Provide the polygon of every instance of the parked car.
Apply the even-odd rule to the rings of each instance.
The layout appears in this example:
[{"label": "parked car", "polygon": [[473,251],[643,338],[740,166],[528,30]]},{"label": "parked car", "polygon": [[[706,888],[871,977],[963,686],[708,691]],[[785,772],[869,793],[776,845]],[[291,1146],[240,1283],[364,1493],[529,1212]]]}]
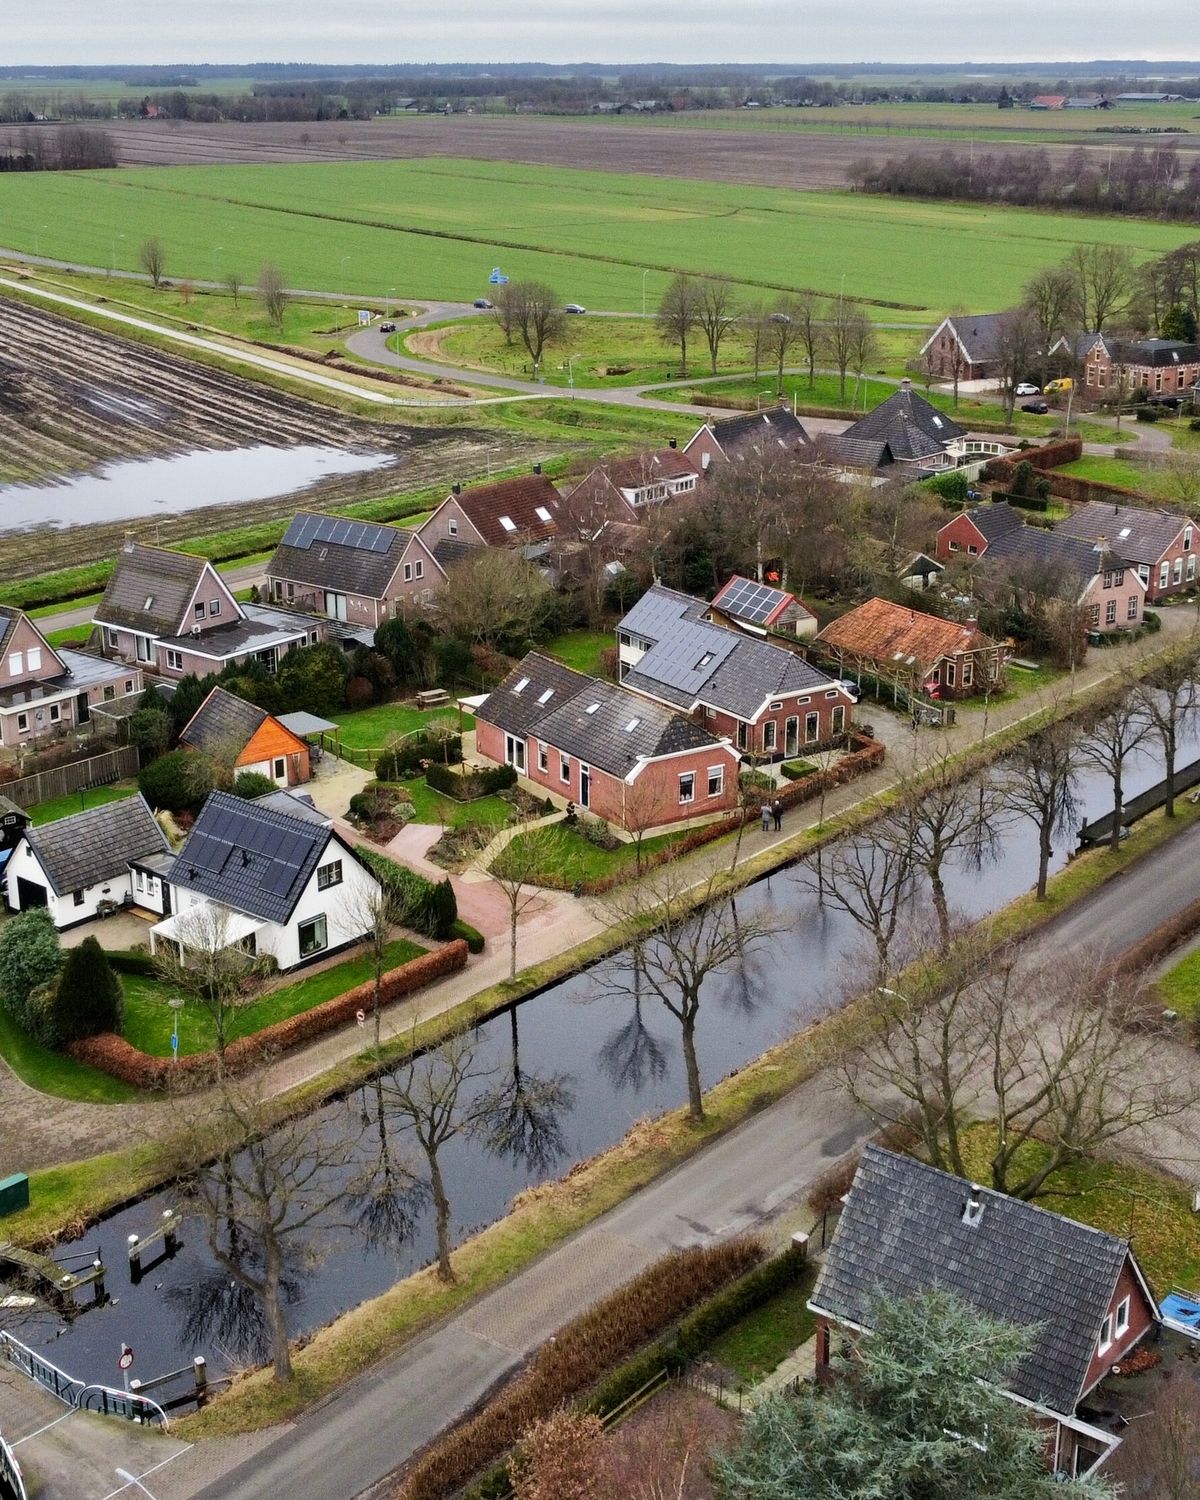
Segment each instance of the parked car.
[{"label": "parked car", "polygon": [[857,703],[861,696],[861,691],[858,685],[850,679],[836,679],[835,685],[840,688],[850,697],[853,702]]},{"label": "parked car", "polygon": [[768,314],[768,321],[780,324],[790,324],[792,320],[790,316],[786,313],[781,311],[776,311]]},{"label": "parked car", "polygon": [[1073,380],[1069,377],[1064,377],[1048,382],[1044,388],[1044,394],[1048,395],[1053,394],[1065,394],[1073,389]]},{"label": "parked car", "polygon": [[490,300],[484,297],[481,297],[474,300],[473,305],[474,309],[487,310],[491,310],[494,305]]},{"label": "parked car", "polygon": [[392,321],[385,321],[380,324],[379,331],[384,334],[388,334],[396,332],[396,324]]},{"label": "parked car", "polygon": [[586,314],[586,308],[580,304],[571,302],[564,305],[564,312],[568,314],[581,315]]},{"label": "parked car", "polygon": [[1172,394],[1158,394],[1147,397],[1147,404],[1157,406],[1174,409],[1179,409],[1181,402],[1179,396]]},{"label": "parked car", "polygon": [[1028,397],[1035,396],[1040,394],[1040,387],[1034,383],[1028,382],[1021,382],[1015,386],[1015,394],[1019,397]]},{"label": "parked car", "polygon": [[1024,412],[1035,414],[1044,415],[1048,413],[1050,409],[1048,405],[1045,401],[1039,399],[1023,403],[1020,409]]}]

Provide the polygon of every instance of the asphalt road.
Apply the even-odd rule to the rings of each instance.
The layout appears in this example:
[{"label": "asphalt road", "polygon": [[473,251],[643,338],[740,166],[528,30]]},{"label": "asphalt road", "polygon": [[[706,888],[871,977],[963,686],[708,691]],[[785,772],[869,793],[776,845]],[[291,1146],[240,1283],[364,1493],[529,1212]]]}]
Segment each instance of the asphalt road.
[{"label": "asphalt road", "polygon": [[[801,1207],[808,1188],[823,1171],[865,1139],[873,1127],[828,1077],[817,1077],[620,1206],[514,1279],[363,1375],[297,1422],[286,1426],[258,1455],[192,1495],[193,1500],[260,1500],[263,1495],[287,1495],[289,1500],[317,1500],[362,1494],[482,1396],[494,1382],[564,1322],[669,1247],[708,1243],[774,1220]],[[1157,925],[1195,899],[1195,864],[1200,855],[1200,827],[1194,827],[1058,919],[1030,944],[1031,957],[1056,958],[1075,950],[1116,953],[1143,939]]]}]

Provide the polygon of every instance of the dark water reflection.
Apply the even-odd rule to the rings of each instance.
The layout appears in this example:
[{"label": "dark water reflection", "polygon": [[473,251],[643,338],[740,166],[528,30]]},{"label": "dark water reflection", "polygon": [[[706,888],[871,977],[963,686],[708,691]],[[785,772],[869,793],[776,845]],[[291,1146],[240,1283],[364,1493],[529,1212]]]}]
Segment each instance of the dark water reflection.
[{"label": "dark water reflection", "polygon": [[[516,1193],[617,1142],[635,1120],[680,1105],[686,1094],[677,1024],[650,993],[638,1001],[606,994],[601,970],[571,977],[480,1027],[477,1046],[493,1072],[487,1087],[502,1087],[503,1146],[476,1138],[454,1138],[441,1152],[457,1241],[503,1214]],[[70,1322],[49,1313],[13,1330],[77,1377],[119,1383],[114,1361],[123,1340],[136,1348],[136,1374],[144,1380],[204,1353],[215,1368],[264,1357],[265,1332],[258,1306],[223,1274],[208,1249],[203,1223],[185,1217],[180,1253],[131,1287],[124,1272],[126,1235],[146,1230],[180,1195],[167,1192],[112,1216],[62,1251],[101,1248],[113,1304],[87,1311]],[[295,1334],[313,1329],[433,1258],[432,1207],[409,1131],[389,1117],[386,1083],[370,1083],[327,1113],[330,1126],[353,1135],[352,1163],[344,1171],[357,1188],[341,1206],[340,1223],[316,1230],[287,1269],[288,1323]],[[760,882],[736,897],[740,918],[766,917],[780,928],[769,941],[751,949],[743,968],[711,978],[704,990],[696,1046],[703,1078],[709,1086],[838,1001],[849,965],[863,950],[863,936],[847,915],[819,902],[799,867]],[[1003,817],[994,826],[995,860],[956,854],[947,863],[946,882],[953,909],[973,918],[994,910],[1034,884],[1037,858],[1032,824]],[[1104,775],[1087,771],[1079,781],[1080,821],[1110,809],[1110,789]],[[1131,797],[1162,775],[1156,747],[1146,746],[1127,765],[1126,794]],[[1075,838],[1056,838],[1054,868],[1064,865]],[[1180,748],[1181,765],[1199,752],[1194,731]],[[927,905],[927,893],[917,888],[913,900]]]}]

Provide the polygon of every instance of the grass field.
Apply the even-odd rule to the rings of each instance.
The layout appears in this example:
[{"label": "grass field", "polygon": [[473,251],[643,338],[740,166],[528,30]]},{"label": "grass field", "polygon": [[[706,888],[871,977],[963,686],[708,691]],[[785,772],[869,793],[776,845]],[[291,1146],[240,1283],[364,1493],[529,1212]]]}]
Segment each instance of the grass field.
[{"label": "grass field", "polygon": [[[531,880],[532,884],[548,884],[555,887],[571,886],[576,881],[602,878],[637,860],[638,850],[636,843],[623,843],[615,850],[603,850],[581,835],[577,830],[561,822],[545,825],[534,833],[545,842],[545,864]],[[645,858],[686,836],[682,831],[644,838],[641,843],[641,855]],[[493,867],[502,870],[506,867],[508,851],[528,837],[519,833],[493,861]]]},{"label": "grass field", "polygon": [[1200,1014],[1200,950],[1195,950],[1183,957],[1158,983],[1158,989],[1166,1005],[1189,1019]]},{"label": "grass field", "polygon": [[1062,467],[1056,472],[1137,491],[1155,499],[1185,503],[1185,497],[1180,491],[1178,479],[1173,476],[1169,467],[1153,463],[1132,463],[1116,458],[1106,458],[1094,455],[1086,455]]},{"label": "grass field", "polygon": [[474,297],[486,289],[488,273],[498,263],[511,277],[547,279],[567,299],[614,310],[640,311],[643,275],[651,308],[675,268],[724,274],[756,290],[812,288],[930,314],[956,304],[986,311],[1010,303],[1034,269],[1061,259],[1073,245],[1097,241],[1129,246],[1141,257],[1162,253],[1189,239],[1187,227],[1004,208],[909,202],[844,193],[815,193],[430,157],[424,161],[139,169],[106,172],[9,174],[0,185],[0,208],[15,248],[52,254],[86,264],[136,269],[139,244],[150,233],[164,240],[171,277],[218,278],[231,268],[252,281],[262,260],[275,260],[289,284],[383,297],[394,284],[400,297]]},{"label": "grass field", "polygon": [[51,822],[85,810],[133,795],[137,789],[133,782],[94,787],[36,804],[30,810],[31,820],[36,825]]},{"label": "grass field", "polygon": [[[385,703],[358,710],[347,710],[331,716],[339,727],[339,740],[353,750],[381,751],[393,739],[413,733],[435,720],[451,722],[457,729],[459,722],[458,709],[452,705],[435,710],[419,710],[392,703]],[[464,713],[461,723],[464,730],[472,729],[474,721],[470,715]]]},{"label": "grass field", "polygon": [[594,676],[601,675],[600,657],[604,651],[614,646],[615,638],[612,630],[596,630],[579,629],[567,632],[544,643],[544,651],[575,670]]}]

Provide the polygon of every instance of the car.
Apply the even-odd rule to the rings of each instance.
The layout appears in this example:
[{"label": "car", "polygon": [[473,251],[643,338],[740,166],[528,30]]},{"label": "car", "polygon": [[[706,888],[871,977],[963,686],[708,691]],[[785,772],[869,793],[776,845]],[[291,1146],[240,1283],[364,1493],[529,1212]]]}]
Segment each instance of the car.
[{"label": "car", "polygon": [[1047,414],[1050,409],[1047,403],[1042,400],[1034,400],[1032,401],[1024,402],[1020,408],[1023,412],[1041,415]]},{"label": "car", "polygon": [[792,320],[789,314],[781,311],[777,311],[768,314],[768,321],[779,324],[790,324]]},{"label": "car", "polygon": [[968,501],[982,500],[984,497],[984,491],[969,487],[966,492],[966,497]]},{"label": "car", "polygon": [[1060,393],[1065,394],[1073,389],[1073,380],[1069,377],[1064,377],[1048,382],[1044,388],[1044,394],[1048,395]]},{"label": "car", "polygon": [[1040,387],[1034,383],[1028,382],[1021,382],[1015,386],[1015,394],[1019,397],[1028,397],[1035,396],[1040,394]]},{"label": "car", "polygon": [[473,305],[474,309],[487,310],[491,310],[494,305],[490,300],[484,297],[481,297],[474,300]]},{"label": "car", "polygon": [[388,334],[396,332],[396,324],[392,321],[383,321],[379,327],[379,331],[384,334]]},{"label": "car", "polygon": [[1150,395],[1147,399],[1147,404],[1167,408],[1178,409],[1182,403],[1177,395],[1170,394]]},{"label": "car", "polygon": [[586,313],[586,309],[583,305],[572,302],[564,305],[564,312],[568,314],[578,315],[582,315]]},{"label": "car", "polygon": [[857,703],[861,696],[861,691],[858,685],[850,679],[836,679],[834,685],[842,690],[850,697],[853,702]]}]

